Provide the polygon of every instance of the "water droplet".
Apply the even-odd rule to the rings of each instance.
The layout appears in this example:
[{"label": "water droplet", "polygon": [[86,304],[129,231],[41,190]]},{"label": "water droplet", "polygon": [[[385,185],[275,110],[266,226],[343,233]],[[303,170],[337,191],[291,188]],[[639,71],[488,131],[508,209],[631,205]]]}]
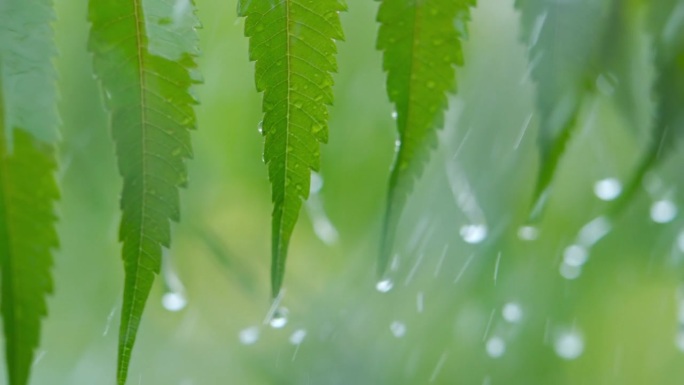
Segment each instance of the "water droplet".
[{"label": "water droplet", "polygon": [[488,229],[486,225],[482,224],[474,224],[470,225],[466,225],[462,226],[460,230],[460,234],[463,239],[466,243],[473,244],[477,244],[483,241],[487,237]]},{"label": "water droplet", "polygon": [[315,194],[319,193],[323,186],[323,179],[319,174],[315,172],[311,172],[310,183],[310,192],[311,194]]},{"label": "water droplet", "polygon": [[676,335],[675,340],[675,344],[677,348],[678,349],[683,352],[684,352],[684,331],[679,331]]},{"label": "water droplet", "polygon": [[608,178],[597,181],[594,186],[594,192],[597,197],[602,200],[606,201],[610,201],[615,199],[621,194],[622,190],[622,186],[619,180],[615,178]]},{"label": "water droplet", "polygon": [[395,321],[390,324],[390,330],[395,337],[400,338],[404,336],[406,332],[406,326],[403,322]]},{"label": "water droplet", "polygon": [[580,276],[582,271],[582,267],[580,266],[576,266],[568,265],[566,262],[561,263],[559,270],[560,274],[564,279],[571,280],[577,279]]},{"label": "water droplet", "polygon": [[505,320],[511,323],[517,323],[522,319],[523,313],[522,309],[519,304],[514,302],[510,302],[505,304],[502,310],[502,315]]},{"label": "water droplet", "polygon": [[162,304],[165,309],[172,312],[177,312],[185,308],[187,304],[187,300],[186,300],[185,296],[180,293],[172,292],[168,292],[163,295],[162,300]]},{"label": "water droplet", "polygon": [[258,327],[254,326],[241,330],[239,333],[239,338],[240,342],[244,345],[252,345],[258,340],[259,336],[259,331]]},{"label": "water droplet", "polygon": [[683,230],[678,234],[677,241],[677,245],[680,251],[684,252],[684,230]]},{"label": "water droplet", "polygon": [[580,267],[586,263],[588,259],[589,255],[587,249],[579,245],[574,244],[569,246],[564,250],[563,257],[563,263],[571,267]]},{"label": "water droplet", "polygon": [[568,360],[573,360],[579,357],[583,353],[584,347],[584,342],[582,337],[577,331],[565,331],[560,333],[554,343],[554,348],[557,355],[562,358]]},{"label": "water droplet", "polygon": [[578,243],[587,248],[592,246],[609,233],[612,227],[611,222],[607,218],[600,216],[584,225],[580,230],[578,236]]},{"label": "water droplet", "polygon": [[539,231],[536,227],[530,226],[523,226],[518,229],[518,238],[522,240],[528,241],[532,241],[538,239],[539,235]]},{"label": "water droplet", "polygon": [[496,336],[492,336],[486,343],[486,351],[488,355],[492,358],[499,358],[505,353],[506,347],[505,341],[501,338]]},{"label": "water droplet", "polygon": [[262,135],[264,135],[263,124],[263,120],[258,123],[258,128],[257,126],[258,132]]},{"label": "water droplet", "polygon": [[398,152],[400,150],[401,144],[402,143],[400,139],[396,139],[395,142],[395,152]]},{"label": "water droplet", "polygon": [[282,328],[286,325],[288,321],[287,317],[288,311],[286,308],[280,308],[274,312],[273,316],[270,321],[269,323],[272,328],[278,329]]},{"label": "water droplet", "polygon": [[676,217],[677,213],[677,207],[672,201],[668,200],[661,200],[653,203],[650,210],[650,214],[651,218],[654,222],[662,224],[670,222]]},{"label": "water droplet", "polygon": [[382,292],[380,293],[385,293],[391,290],[393,286],[393,282],[389,279],[385,279],[378,282],[377,281],[376,287],[377,291]]},{"label": "water droplet", "polygon": [[392,119],[396,120],[398,118],[398,114],[397,111],[392,111],[391,115]]},{"label": "water droplet", "polygon": [[307,334],[306,330],[304,329],[296,329],[291,335],[289,339],[289,342],[294,345],[300,345],[303,341]]}]

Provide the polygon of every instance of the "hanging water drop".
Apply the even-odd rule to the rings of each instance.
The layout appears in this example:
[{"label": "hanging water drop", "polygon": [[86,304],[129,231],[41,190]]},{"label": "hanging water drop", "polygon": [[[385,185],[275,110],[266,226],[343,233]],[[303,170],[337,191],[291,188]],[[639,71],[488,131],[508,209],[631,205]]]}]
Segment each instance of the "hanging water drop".
[{"label": "hanging water drop", "polygon": [[263,126],[263,120],[258,123],[258,127],[257,127],[259,134],[264,135]]},{"label": "hanging water drop", "polygon": [[388,292],[392,289],[393,285],[393,282],[389,279],[385,279],[378,282],[377,281],[376,288],[378,292],[384,293]]},{"label": "hanging water drop", "polygon": [[259,331],[258,327],[254,326],[241,330],[239,333],[239,338],[240,342],[244,345],[251,345],[257,342],[259,335]]},{"label": "hanging water drop", "polygon": [[497,336],[493,336],[487,341],[486,346],[486,351],[488,355],[492,358],[499,358],[505,353],[506,347],[505,341],[501,338]]},{"label": "hanging water drop", "polygon": [[168,292],[163,295],[162,300],[162,304],[165,309],[172,312],[177,312],[185,308],[187,304],[187,300],[183,294],[174,292]]},{"label": "hanging water drop", "polygon": [[404,336],[406,332],[406,326],[403,322],[395,321],[390,324],[390,330],[393,335],[397,338],[400,338]]},{"label": "hanging water drop", "polygon": [[610,201],[615,199],[621,194],[622,190],[622,186],[619,180],[615,178],[607,178],[597,181],[594,185],[594,192],[597,197],[602,200],[606,201]]},{"label": "hanging water drop", "polygon": [[391,115],[392,119],[396,120],[398,118],[398,114],[396,110],[394,111],[392,111]]},{"label": "hanging water drop", "polygon": [[523,226],[518,229],[518,233],[517,234],[519,239],[527,241],[532,241],[538,239],[539,235],[539,231],[536,227],[532,226]]},{"label": "hanging water drop", "polygon": [[585,264],[588,259],[588,251],[583,247],[579,245],[570,245],[564,250],[563,257],[563,263],[571,267],[580,267]]},{"label": "hanging water drop", "polygon": [[482,242],[487,236],[488,230],[486,225],[482,224],[463,225],[460,230],[460,234],[463,239],[466,243],[473,244],[477,244]]},{"label": "hanging water drop", "polygon": [[554,348],[558,356],[566,360],[573,360],[579,357],[583,353],[584,347],[584,342],[581,335],[575,331],[566,331],[559,334],[558,338],[554,341]]},{"label": "hanging water drop", "polygon": [[650,214],[651,218],[654,222],[662,224],[670,222],[676,217],[677,213],[677,207],[672,201],[668,200],[660,200],[653,203],[650,210]]},{"label": "hanging water drop", "polygon": [[280,308],[274,312],[273,316],[270,321],[269,323],[272,328],[278,329],[282,328],[286,325],[288,321],[287,317],[288,311],[286,308]]},{"label": "hanging water drop", "polygon": [[307,334],[306,330],[304,329],[296,329],[291,335],[289,339],[289,342],[293,345],[300,345],[303,341]]},{"label": "hanging water drop", "polygon": [[518,323],[523,318],[523,313],[522,309],[518,303],[510,302],[505,304],[502,310],[502,315],[504,319],[508,322],[513,323]]}]

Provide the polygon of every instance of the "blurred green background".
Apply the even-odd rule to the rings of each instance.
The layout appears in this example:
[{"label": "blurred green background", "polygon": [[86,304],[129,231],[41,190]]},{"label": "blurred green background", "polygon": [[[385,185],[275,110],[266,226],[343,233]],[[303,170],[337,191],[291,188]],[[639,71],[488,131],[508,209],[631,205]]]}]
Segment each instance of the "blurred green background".
[{"label": "blurred green background", "polygon": [[[381,54],[374,50],[377,2],[352,0],[342,17],[347,41],[340,43],[335,106],[331,108],[330,141],[323,149],[322,185],[303,209],[292,243],[281,305],[288,310],[285,325],[263,323],[269,313],[270,188],[261,158],[260,95],[256,94],[241,21],[235,15],[236,1],[197,0],[203,56],[199,60],[205,83],[195,89],[203,103],[198,108],[199,130],[193,134],[195,157],[190,163],[190,186],[182,192],[183,219],[174,229],[174,241],[147,307],[134,354],[128,383],[144,385],[287,384],[683,384],[684,378],[684,286],[680,277],[684,255],[683,221],[675,213],[683,201],[680,153],[650,175],[643,190],[619,222],[610,224],[599,218],[608,205],[598,196],[610,195],[614,179],[625,181],[645,146],[651,112],[649,55],[644,47],[640,69],[638,122],[627,122],[613,106],[609,90],[585,101],[575,136],[561,165],[545,220],[535,228],[523,227],[537,169],[537,125],[526,48],[520,41],[519,17],[511,0],[483,0],[474,11],[465,50],[466,65],[458,71],[458,94],[452,100],[441,142],[402,219],[390,282],[376,283],[375,264],[386,187],[396,136],[381,69]],[[63,199],[59,207],[62,246],[55,259],[55,289],[33,373],[33,385],[114,385],[118,324],[123,278],[117,234],[120,183],[107,121],[87,50],[86,0],[56,1],[63,142],[61,146]]]}]

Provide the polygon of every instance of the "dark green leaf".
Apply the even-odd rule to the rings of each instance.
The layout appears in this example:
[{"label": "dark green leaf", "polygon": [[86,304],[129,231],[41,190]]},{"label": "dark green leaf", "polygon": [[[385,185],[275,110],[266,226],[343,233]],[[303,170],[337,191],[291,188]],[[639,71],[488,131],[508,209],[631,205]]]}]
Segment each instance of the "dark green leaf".
[{"label": "dark green leaf", "polygon": [[249,37],[250,59],[256,62],[256,89],[264,92],[262,133],[265,137],[264,161],[267,165],[272,187],[272,199],[274,206],[272,217],[272,268],[271,272],[272,294],[274,298],[278,295],[283,281],[285,265],[290,238],[299,214],[303,199],[308,198],[310,182],[310,170],[318,170],[320,161],[319,143],[326,143],[328,136],[328,115],[327,106],[333,103],[333,81],[331,73],[337,70],[335,40],[344,39],[338,12],[345,10],[345,5],[337,0],[240,0],[237,13],[246,18],[245,35]]},{"label": "dark green leaf", "polygon": [[91,0],[89,10],[89,17],[92,24],[89,46],[94,55],[94,69],[103,86],[107,106],[111,113],[111,125],[117,151],[119,170],[124,182],[121,200],[122,217],[119,236],[123,244],[123,257],[126,275],[120,332],[117,376],[119,385],[125,383],[131,354],[145,304],[155,276],[160,271],[162,247],[170,247],[170,220],[179,221],[179,186],[185,185],[187,176],[185,160],[191,157],[190,130],[196,127],[193,105],[197,103],[189,90],[197,80],[194,58],[198,52],[195,29],[198,23],[194,15],[194,5],[188,0],[172,3],[160,0]]},{"label": "dark green leaf", "polygon": [[379,274],[384,273],[392,250],[396,228],[404,206],[416,180],[421,174],[430,154],[430,150],[437,145],[437,130],[443,126],[444,112],[448,103],[448,92],[455,90],[455,66],[463,64],[461,40],[466,37],[466,24],[469,19],[469,8],[475,5],[475,0],[385,0],[381,3],[377,19],[380,24],[377,47],[384,52],[383,68],[388,74],[387,89],[390,100],[395,106],[400,145],[391,173],[379,263]]}]

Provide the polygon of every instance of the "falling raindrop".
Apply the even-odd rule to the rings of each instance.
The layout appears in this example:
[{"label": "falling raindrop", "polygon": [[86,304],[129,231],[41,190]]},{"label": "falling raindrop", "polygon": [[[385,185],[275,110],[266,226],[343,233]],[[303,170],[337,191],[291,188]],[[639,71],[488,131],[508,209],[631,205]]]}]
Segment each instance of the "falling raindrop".
[{"label": "falling raindrop", "polygon": [[607,178],[596,182],[594,186],[594,192],[597,197],[602,200],[606,201],[610,201],[615,199],[621,194],[622,190],[622,186],[619,180],[615,178]]},{"label": "falling raindrop", "polygon": [[580,267],[586,263],[588,259],[588,251],[583,247],[579,245],[574,244],[569,246],[564,250],[563,257],[563,263],[571,267]]},{"label": "falling raindrop", "polygon": [[240,342],[244,345],[251,345],[257,342],[259,335],[259,331],[258,327],[254,326],[241,330],[239,333],[239,338]]},{"label": "falling raindrop", "polygon": [[576,266],[568,265],[567,263],[563,262],[560,266],[559,271],[561,276],[566,279],[569,280],[573,280],[578,278],[581,274],[582,270],[581,266]]},{"label": "falling raindrop", "polygon": [[506,347],[505,341],[501,338],[497,336],[492,336],[486,343],[486,351],[489,356],[493,358],[499,358],[505,353]]},{"label": "falling raindrop", "polygon": [[532,241],[538,239],[539,235],[539,231],[536,227],[532,226],[523,226],[518,229],[518,233],[517,234],[519,239],[527,241]]},{"label": "falling raindrop", "polygon": [[287,317],[288,311],[286,308],[282,307],[275,311],[269,323],[272,328],[278,329],[282,328],[286,325],[288,321]]},{"label": "falling raindrop", "polygon": [[681,230],[677,237],[677,245],[680,251],[684,252],[684,230]]},{"label": "falling raindrop", "polygon": [[393,335],[397,338],[400,338],[404,336],[406,332],[406,326],[403,322],[395,321],[390,324],[390,330]]},{"label": "falling raindrop", "polygon": [[389,279],[385,279],[378,282],[377,281],[376,288],[380,293],[385,293],[391,290],[393,286],[393,282]]},{"label": "falling raindrop", "polygon": [[668,200],[660,200],[653,203],[650,210],[650,214],[651,218],[654,222],[662,224],[670,222],[676,217],[677,213],[677,207],[672,201]]},{"label": "falling raindrop", "polygon": [[296,329],[291,335],[289,339],[289,342],[294,345],[300,345],[303,341],[307,334],[306,330],[304,329]]},{"label": "falling raindrop", "polygon": [[574,331],[567,331],[560,333],[555,341],[554,346],[557,355],[562,358],[568,360],[573,360],[579,357],[583,353],[584,347],[584,342],[581,335],[578,332]]},{"label": "falling raindrop", "polygon": [[675,344],[677,348],[678,349],[683,352],[684,352],[684,331],[679,331],[676,335],[675,340]]},{"label": "falling raindrop", "polygon": [[523,313],[522,309],[518,303],[510,302],[505,304],[502,310],[502,315],[505,320],[511,323],[518,323],[522,319]]},{"label": "falling raindrop", "polygon": [[466,243],[473,244],[477,244],[482,242],[487,236],[488,229],[486,225],[482,224],[463,225],[460,230],[460,234],[463,239]]},{"label": "falling raindrop", "polygon": [[162,304],[165,309],[172,312],[177,312],[185,308],[187,304],[187,300],[183,294],[175,292],[168,292],[163,295],[162,300]]}]

